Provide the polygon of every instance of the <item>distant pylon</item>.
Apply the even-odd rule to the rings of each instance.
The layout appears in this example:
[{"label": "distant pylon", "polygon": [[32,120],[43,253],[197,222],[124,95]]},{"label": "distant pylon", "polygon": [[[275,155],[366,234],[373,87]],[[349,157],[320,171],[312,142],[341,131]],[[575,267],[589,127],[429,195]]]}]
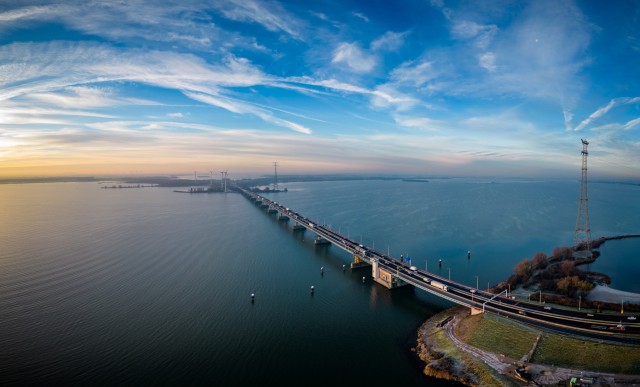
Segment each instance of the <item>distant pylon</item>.
[{"label": "distant pylon", "polygon": [[274,190],[277,191],[278,191],[278,179],[277,170],[278,162],[273,162],[275,172],[274,175]]},{"label": "distant pylon", "polygon": [[580,250],[591,251],[591,236],[588,211],[587,177],[587,161],[588,153],[587,148],[589,143],[586,139],[581,139],[583,147],[582,152],[582,165],[581,174],[580,197],[574,237],[574,245]]}]

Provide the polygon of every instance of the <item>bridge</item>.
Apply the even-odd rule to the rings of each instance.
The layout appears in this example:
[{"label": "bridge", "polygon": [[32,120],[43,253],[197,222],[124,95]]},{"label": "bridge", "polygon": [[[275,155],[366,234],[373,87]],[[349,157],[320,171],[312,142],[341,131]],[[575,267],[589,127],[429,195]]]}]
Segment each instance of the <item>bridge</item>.
[{"label": "bridge", "polygon": [[244,196],[268,212],[277,215],[281,221],[295,221],[294,229],[306,229],[316,234],[316,244],[331,244],[347,252],[355,258],[350,267],[371,266],[373,280],[389,289],[409,285],[454,303],[471,309],[471,313],[491,313],[544,329],[566,334],[600,340],[640,345],[640,321],[634,316],[600,313],[593,313],[553,307],[514,299],[504,292],[496,294],[459,283],[415,267],[404,261],[378,251],[362,244],[289,208],[260,195],[242,188],[237,188]]}]

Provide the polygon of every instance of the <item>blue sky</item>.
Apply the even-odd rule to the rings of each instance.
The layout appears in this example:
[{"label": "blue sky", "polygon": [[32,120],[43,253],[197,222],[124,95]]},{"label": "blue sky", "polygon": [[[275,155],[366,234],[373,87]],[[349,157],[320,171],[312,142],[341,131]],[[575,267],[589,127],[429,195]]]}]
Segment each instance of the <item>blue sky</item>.
[{"label": "blue sky", "polygon": [[580,177],[581,137],[589,140],[589,176],[640,179],[640,1],[446,1],[442,0],[364,1],[259,1],[255,0],[193,1],[0,1],[0,177],[23,176],[183,173],[227,169],[232,177],[270,173],[274,160],[280,164],[280,173],[355,173],[475,176]]}]

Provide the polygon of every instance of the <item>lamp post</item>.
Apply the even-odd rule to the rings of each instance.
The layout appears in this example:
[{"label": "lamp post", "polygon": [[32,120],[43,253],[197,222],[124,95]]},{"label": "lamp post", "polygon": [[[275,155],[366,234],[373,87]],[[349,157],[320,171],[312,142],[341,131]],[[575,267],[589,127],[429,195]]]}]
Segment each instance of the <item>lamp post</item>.
[{"label": "lamp post", "polygon": [[624,305],[624,299],[622,299],[621,304],[621,312],[619,313],[624,314],[623,303]]},{"label": "lamp post", "polygon": [[479,289],[479,278],[477,274],[476,277],[476,289]]},{"label": "lamp post", "polygon": [[579,295],[579,312],[581,309],[581,295]]},{"label": "lamp post", "polygon": [[448,270],[449,274],[449,281],[451,281],[451,269],[449,266]]},{"label": "lamp post", "polygon": [[539,301],[541,305],[542,303],[541,294],[541,290],[539,290]]},{"label": "lamp post", "polygon": [[425,260],[425,271],[429,272],[428,271],[428,262],[426,258]]}]

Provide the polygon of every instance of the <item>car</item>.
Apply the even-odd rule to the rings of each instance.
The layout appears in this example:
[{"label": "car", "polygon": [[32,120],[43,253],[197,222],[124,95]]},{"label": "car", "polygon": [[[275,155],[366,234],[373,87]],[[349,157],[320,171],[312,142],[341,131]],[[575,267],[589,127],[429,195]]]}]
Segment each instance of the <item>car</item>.
[{"label": "car", "polygon": [[471,289],[470,292],[472,293],[476,293],[476,289]]},{"label": "car", "polygon": [[615,327],[611,327],[608,329],[623,331],[625,330],[625,326],[621,324],[617,324]]},{"label": "car", "polygon": [[416,271],[417,269],[417,267],[415,266],[410,266],[410,270],[412,271]]},{"label": "car", "polygon": [[551,307],[549,306],[545,306],[544,309],[547,310],[551,310]]},{"label": "car", "polygon": [[634,316],[630,316],[626,318],[629,320],[636,320],[636,317]]},{"label": "car", "polygon": [[588,313],[587,316],[590,317],[594,317],[594,315],[590,313]]},{"label": "car", "polygon": [[519,314],[526,316],[528,314],[523,310],[519,310]]}]

